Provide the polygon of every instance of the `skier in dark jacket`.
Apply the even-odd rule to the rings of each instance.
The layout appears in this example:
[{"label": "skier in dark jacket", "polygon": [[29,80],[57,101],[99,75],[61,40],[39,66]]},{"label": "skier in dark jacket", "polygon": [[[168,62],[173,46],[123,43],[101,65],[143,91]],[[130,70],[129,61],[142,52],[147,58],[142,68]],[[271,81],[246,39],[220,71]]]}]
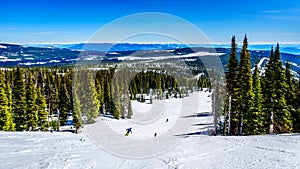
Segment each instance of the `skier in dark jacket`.
[{"label": "skier in dark jacket", "polygon": [[126,132],[125,136],[128,136],[130,132],[131,134],[132,132],[132,128],[131,127],[127,129],[126,128]]}]

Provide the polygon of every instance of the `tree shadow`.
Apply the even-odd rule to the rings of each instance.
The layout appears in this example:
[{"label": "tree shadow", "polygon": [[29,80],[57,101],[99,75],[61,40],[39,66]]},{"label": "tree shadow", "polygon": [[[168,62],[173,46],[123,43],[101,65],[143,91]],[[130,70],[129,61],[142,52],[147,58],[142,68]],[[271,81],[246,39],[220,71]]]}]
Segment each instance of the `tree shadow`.
[{"label": "tree shadow", "polygon": [[208,132],[206,131],[197,131],[199,132],[194,132],[183,134],[174,135],[177,137],[181,137],[186,138],[190,136],[203,135],[208,135]]},{"label": "tree shadow", "polygon": [[199,123],[197,124],[193,124],[193,126],[200,126],[209,125],[213,125],[213,123]]},{"label": "tree shadow", "polygon": [[199,113],[196,113],[192,115],[184,116],[181,117],[183,118],[190,118],[201,117],[205,117],[212,116],[214,115],[210,112],[203,112]]},{"label": "tree shadow", "polygon": [[197,129],[200,130],[206,129],[206,130],[210,128],[211,128],[211,126],[207,126],[205,127],[201,127]]}]

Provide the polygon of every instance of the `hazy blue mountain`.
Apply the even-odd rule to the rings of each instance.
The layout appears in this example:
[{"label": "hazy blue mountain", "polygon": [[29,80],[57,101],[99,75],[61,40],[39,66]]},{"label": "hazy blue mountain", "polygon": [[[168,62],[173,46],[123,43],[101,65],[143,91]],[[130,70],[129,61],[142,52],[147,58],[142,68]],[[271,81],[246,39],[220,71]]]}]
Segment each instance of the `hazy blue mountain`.
[{"label": "hazy blue mountain", "polygon": [[[172,55],[175,58],[179,58],[183,55],[188,55],[196,52],[209,53],[219,53],[221,61],[222,61],[224,68],[227,62],[230,51],[230,46],[225,44],[214,45],[213,49],[211,45],[189,45],[189,46],[178,44],[131,44],[125,43],[116,45],[107,43],[99,44],[96,43],[92,44],[86,44],[82,43],[80,44],[36,44],[31,46],[27,45],[4,44],[0,44],[0,66],[14,66],[18,65],[25,66],[58,66],[75,64],[79,57],[92,62],[96,61],[107,62],[122,62],[123,59],[129,56],[132,57],[137,57],[141,59],[165,57],[168,56],[168,59],[172,59]],[[300,72],[300,56],[299,45],[281,45],[281,55],[283,62],[288,61],[292,63],[292,69],[296,72]],[[251,62],[253,67],[255,62],[265,57],[269,57],[271,45],[250,45],[249,47],[251,54]],[[197,61],[194,65],[201,62]],[[208,53],[208,57],[210,57]]]}]

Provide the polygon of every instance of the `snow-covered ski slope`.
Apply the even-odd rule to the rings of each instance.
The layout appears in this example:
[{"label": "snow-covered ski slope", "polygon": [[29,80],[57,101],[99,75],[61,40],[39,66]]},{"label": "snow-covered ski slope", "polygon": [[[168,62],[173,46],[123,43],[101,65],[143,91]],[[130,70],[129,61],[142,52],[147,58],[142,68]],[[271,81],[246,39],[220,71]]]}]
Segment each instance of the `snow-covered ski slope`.
[{"label": "snow-covered ski slope", "polygon": [[[135,102],[133,104],[134,115],[132,120],[116,120],[105,117],[99,117],[98,121],[92,125],[88,125],[83,128],[84,132],[78,135],[67,132],[0,132],[0,168],[71,168],[95,168],[106,169],[113,168],[120,169],[161,168],[165,169],[173,168],[245,168],[300,168],[300,135],[293,134],[285,135],[246,136],[238,137],[207,136],[208,128],[212,126],[212,117],[210,113],[206,113],[211,111],[210,93],[201,92],[195,93],[183,99],[177,99],[173,98],[166,101],[154,101],[153,105]],[[191,122],[189,130],[177,128],[174,126],[187,122]],[[127,127],[132,127],[132,133],[128,137],[124,136]],[[94,132],[101,132],[99,135],[101,142],[90,135]],[[97,128],[105,125],[106,127],[101,130]],[[201,103],[196,105],[191,105],[196,101]],[[131,150],[131,152],[125,152],[121,150]],[[162,151],[156,150],[155,145]],[[154,137],[154,133],[157,133],[157,137]],[[169,148],[166,144],[172,144]],[[197,105],[198,109],[192,107]],[[191,106],[194,111],[189,110]],[[181,111],[176,110],[181,107]],[[111,137],[107,134],[111,132]],[[112,147],[105,147],[108,145]]]}]

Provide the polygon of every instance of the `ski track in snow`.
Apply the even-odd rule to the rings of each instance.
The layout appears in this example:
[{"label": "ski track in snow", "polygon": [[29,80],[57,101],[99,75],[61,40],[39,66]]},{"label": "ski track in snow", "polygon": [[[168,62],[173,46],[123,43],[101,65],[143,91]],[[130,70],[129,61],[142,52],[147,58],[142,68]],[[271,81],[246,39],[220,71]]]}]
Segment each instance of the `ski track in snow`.
[{"label": "ski track in snow", "polygon": [[[76,134],[65,132],[0,132],[0,168],[6,169],[13,168],[31,169],[42,168],[71,168],[82,168],[86,169],[91,168],[110,169],[108,168],[122,169],[163,168],[161,169],[198,168],[231,168],[276,168],[274,169],[284,168],[295,169],[300,168],[300,135],[295,134],[279,135],[249,136],[238,137],[234,136],[225,137],[221,136],[206,136],[208,128],[212,126],[213,117],[208,114],[208,116],[197,116],[189,132],[189,133],[200,132],[200,135],[188,135],[183,137],[183,141],[166,153],[150,158],[134,159],[124,158],[115,156],[103,150],[92,142],[84,133]],[[198,109],[202,112],[211,112],[211,107],[210,97],[206,97],[211,93],[200,92],[189,97],[199,96],[200,103]],[[141,134],[141,137],[149,137],[142,127],[132,131],[137,135]],[[169,118],[169,122],[161,121],[168,125],[172,125],[173,116],[166,117],[167,110],[163,110],[164,114],[160,116],[162,119]],[[120,129],[114,128],[118,132],[123,132],[123,128],[127,125],[127,120],[120,120]],[[116,121],[113,119],[106,119],[102,117],[104,121],[116,127]],[[138,109],[142,105],[132,105]],[[158,133],[162,132],[166,129],[161,129]],[[143,119],[143,114],[141,114],[140,118]],[[162,125],[158,121],[157,125]],[[172,100],[175,102],[179,100]]]}]

